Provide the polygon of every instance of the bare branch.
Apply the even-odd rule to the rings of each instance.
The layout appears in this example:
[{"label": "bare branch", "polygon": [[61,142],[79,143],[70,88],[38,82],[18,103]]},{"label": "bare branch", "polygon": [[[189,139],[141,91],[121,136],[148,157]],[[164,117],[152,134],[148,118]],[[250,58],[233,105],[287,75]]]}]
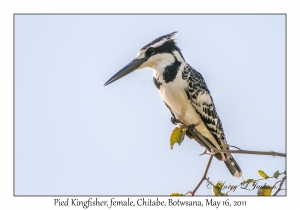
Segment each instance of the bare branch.
[{"label": "bare branch", "polygon": [[242,154],[246,154],[263,155],[268,155],[275,156],[286,157],[286,154],[282,153],[275,152],[273,151],[269,152],[263,151],[257,151],[241,150],[225,150],[217,149],[213,149],[214,154],[217,153],[229,153]]},{"label": "bare branch", "polygon": [[283,184],[286,179],[286,175],[285,177],[283,177],[278,188],[274,194],[272,195],[275,196],[276,196],[280,190],[283,190],[281,188]]},{"label": "bare branch", "polygon": [[203,181],[207,179],[206,177],[209,167],[210,167],[213,156],[214,155],[210,155],[210,157],[207,164],[205,171],[200,181],[196,187],[192,192],[192,196],[194,196],[194,195],[198,189],[201,185]]},{"label": "bare branch", "polygon": [[228,145],[228,147],[232,147],[237,149],[240,150],[241,150],[241,149],[237,147],[232,145]]}]

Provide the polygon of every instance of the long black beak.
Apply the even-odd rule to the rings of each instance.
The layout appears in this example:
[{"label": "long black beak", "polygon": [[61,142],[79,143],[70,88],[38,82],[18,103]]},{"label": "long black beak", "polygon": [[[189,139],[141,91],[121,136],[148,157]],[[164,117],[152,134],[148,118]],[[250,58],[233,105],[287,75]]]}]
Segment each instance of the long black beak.
[{"label": "long black beak", "polygon": [[147,59],[147,57],[139,59],[135,59],[128,64],[119,71],[107,81],[104,85],[105,86],[106,86],[123,77],[132,72],[142,65]]}]

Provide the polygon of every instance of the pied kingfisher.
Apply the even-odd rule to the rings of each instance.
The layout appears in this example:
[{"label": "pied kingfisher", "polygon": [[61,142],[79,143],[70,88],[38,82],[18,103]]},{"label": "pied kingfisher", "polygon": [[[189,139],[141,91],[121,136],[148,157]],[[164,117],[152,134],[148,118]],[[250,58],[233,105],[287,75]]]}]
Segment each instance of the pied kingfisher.
[{"label": "pied kingfisher", "polygon": [[[220,149],[228,149],[228,147],[220,119],[216,111],[211,94],[201,74],[191,67],[185,60],[175,41],[177,31],[158,38],[141,48],[135,59],[128,64],[108,80],[104,85],[105,86],[136,70],[148,67],[152,68],[154,71],[153,77],[154,83],[167,107],[168,107],[172,115],[171,121],[175,124],[180,121],[186,125],[192,125],[201,135],[205,137],[207,142],[215,148]],[[220,161],[224,161],[229,170],[234,177],[239,178],[242,174],[240,167],[234,159],[229,153],[218,153],[214,156]],[[186,135],[192,140],[193,136],[188,129]],[[210,146],[202,142],[202,146],[206,147],[210,152]]]}]

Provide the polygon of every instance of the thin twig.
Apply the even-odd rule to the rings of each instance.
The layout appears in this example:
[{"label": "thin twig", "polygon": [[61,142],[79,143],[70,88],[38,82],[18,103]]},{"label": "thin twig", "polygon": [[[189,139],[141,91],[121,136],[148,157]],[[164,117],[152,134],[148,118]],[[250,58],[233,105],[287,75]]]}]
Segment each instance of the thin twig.
[{"label": "thin twig", "polygon": [[240,150],[241,150],[241,149],[237,147],[232,145],[228,145],[228,147],[232,147],[237,149]]},{"label": "thin twig", "polygon": [[206,181],[213,186],[214,184],[208,179],[210,178],[205,178]]},{"label": "thin twig", "polygon": [[206,176],[212,160],[213,156],[214,155],[210,155],[206,168],[204,173],[200,181],[196,187],[192,192],[192,196],[194,196],[194,195],[198,189],[201,185],[204,180],[206,180]]},{"label": "thin twig", "polygon": [[281,183],[280,183],[278,188],[274,194],[272,195],[275,196],[276,196],[281,189],[281,188],[283,184],[286,179],[286,176],[282,178]]},{"label": "thin twig", "polygon": [[286,157],[286,154],[282,153],[275,152],[273,151],[269,152],[261,151],[257,151],[241,150],[225,150],[217,149],[213,149],[214,153],[230,153],[243,154],[247,154],[264,155],[268,155],[275,156]]}]

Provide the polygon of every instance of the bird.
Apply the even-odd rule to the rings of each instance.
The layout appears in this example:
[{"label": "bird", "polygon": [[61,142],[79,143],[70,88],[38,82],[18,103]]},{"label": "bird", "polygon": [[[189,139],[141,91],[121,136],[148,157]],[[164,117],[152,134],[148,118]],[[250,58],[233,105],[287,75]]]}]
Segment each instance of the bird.
[{"label": "bird", "polygon": [[[214,148],[229,150],[220,118],[217,112],[210,92],[202,75],[186,62],[176,41],[178,32],[176,31],[159,37],[154,40],[140,49],[136,57],[129,63],[109,79],[104,85],[104,87],[127,75],[134,71],[148,67],[153,69],[153,81],[167,107],[171,113],[171,121],[175,124],[181,123],[186,125],[190,128],[194,129],[204,137],[205,141],[199,144],[210,151]],[[232,175],[236,178],[242,177],[242,172],[240,167],[230,153],[217,153],[214,155],[219,161],[223,161]],[[188,129],[185,135],[192,139],[196,138],[195,134]]]}]

